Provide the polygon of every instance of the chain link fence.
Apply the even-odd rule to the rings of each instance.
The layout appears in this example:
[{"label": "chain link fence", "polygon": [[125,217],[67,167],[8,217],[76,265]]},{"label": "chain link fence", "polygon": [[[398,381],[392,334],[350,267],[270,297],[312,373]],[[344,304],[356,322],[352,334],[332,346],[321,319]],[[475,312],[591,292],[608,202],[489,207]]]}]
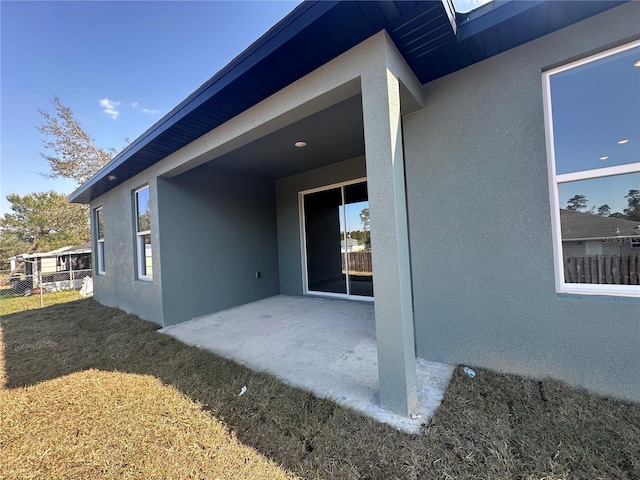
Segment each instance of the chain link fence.
[{"label": "chain link fence", "polygon": [[46,306],[45,296],[48,294],[53,294],[57,292],[64,292],[71,293],[71,297],[79,298],[89,296],[92,292],[92,280],[93,272],[90,268],[85,270],[74,270],[68,271],[40,273],[33,275],[28,275],[6,271],[0,271],[0,300],[12,298],[38,296],[40,297],[40,307]]}]

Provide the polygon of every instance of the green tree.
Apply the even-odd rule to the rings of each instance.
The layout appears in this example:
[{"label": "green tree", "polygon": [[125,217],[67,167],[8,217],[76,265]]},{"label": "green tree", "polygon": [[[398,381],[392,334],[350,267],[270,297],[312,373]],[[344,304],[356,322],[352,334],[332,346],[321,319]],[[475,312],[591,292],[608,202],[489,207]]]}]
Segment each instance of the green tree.
[{"label": "green tree", "polygon": [[88,206],[69,203],[66,196],[52,191],[47,192],[39,192],[25,195],[11,194],[7,196],[11,211],[0,218],[0,238],[2,242],[2,262],[5,263],[9,257],[22,253],[32,253],[47,251],[69,245],[76,245],[88,241],[90,237]]},{"label": "green tree", "polygon": [[0,229],[0,270],[5,271],[10,270],[10,263],[9,258],[29,251],[30,247],[29,243],[22,241],[13,235],[9,235]]},{"label": "green tree", "polygon": [[577,194],[570,198],[567,202],[567,210],[579,211],[587,207],[587,198],[583,195]]},{"label": "green tree", "polygon": [[597,215],[602,216],[609,216],[611,212],[611,209],[609,205],[608,204],[604,204],[599,207],[598,206]]},{"label": "green tree", "polygon": [[45,122],[37,129],[48,138],[44,140],[45,147],[54,152],[50,154],[42,154],[49,164],[50,172],[46,175],[49,179],[58,177],[74,179],[78,184],[83,184],[115,156],[117,150],[110,148],[105,150],[96,146],[93,139],[82,129],[79,122],[75,119],[71,110],[63,104],[56,95],[52,102],[55,108],[55,114],[40,110]]},{"label": "green tree", "polygon": [[361,222],[363,226],[363,231],[365,232],[370,231],[370,229],[369,208],[363,208],[359,214]]},{"label": "green tree", "polygon": [[363,228],[365,248],[368,250],[371,248],[370,227],[370,221],[369,208],[365,208],[361,210],[359,215]]},{"label": "green tree", "polygon": [[623,210],[625,215],[628,220],[636,221],[640,221],[640,190],[635,189],[631,189],[625,197],[628,202],[628,207]]}]

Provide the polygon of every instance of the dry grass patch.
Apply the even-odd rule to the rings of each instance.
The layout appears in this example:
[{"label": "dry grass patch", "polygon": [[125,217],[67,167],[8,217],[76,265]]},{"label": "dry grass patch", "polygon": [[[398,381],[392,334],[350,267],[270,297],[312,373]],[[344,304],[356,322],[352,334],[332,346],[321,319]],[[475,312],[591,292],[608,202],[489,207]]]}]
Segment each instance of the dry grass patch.
[{"label": "dry grass patch", "polygon": [[284,479],[294,478],[249,447],[243,445],[218,421],[203,411],[201,407],[176,390],[150,376],[86,370],[25,388],[0,391],[0,477],[17,479],[40,478],[72,479],[81,478],[165,478]]},{"label": "dry grass patch", "polygon": [[[18,392],[42,382],[58,381],[90,369],[150,376],[172,387],[235,433],[238,440],[298,476],[311,479],[535,479],[640,479],[640,406],[631,403],[600,398],[551,380],[537,381],[476,369],[477,377],[470,379],[457,369],[437,414],[421,435],[408,435],[297,388],[289,387],[268,374],[256,373],[234,363],[156,332],[157,326],[116,309],[105,307],[92,300],[83,300],[1,317],[7,387]],[[165,437],[152,444],[158,457],[174,455],[174,449]],[[177,422],[176,429],[188,428],[172,415],[158,422]],[[104,421],[112,419],[118,410],[97,416]],[[216,478],[204,469],[196,473],[201,478]],[[102,440],[116,446],[119,436]],[[111,448],[111,454],[118,459],[120,446]],[[249,387],[244,395],[237,396],[243,385]],[[99,404],[103,395],[94,388]]]}]

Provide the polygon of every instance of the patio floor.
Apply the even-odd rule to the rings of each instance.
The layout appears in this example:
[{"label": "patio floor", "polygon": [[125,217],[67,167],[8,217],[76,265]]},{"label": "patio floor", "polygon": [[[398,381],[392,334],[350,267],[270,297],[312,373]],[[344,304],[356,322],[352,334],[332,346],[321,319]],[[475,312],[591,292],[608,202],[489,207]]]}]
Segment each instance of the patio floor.
[{"label": "patio floor", "polygon": [[204,348],[254,370],[269,372],[291,385],[308,389],[318,396],[331,398],[339,404],[350,407],[378,420],[410,433],[418,433],[421,427],[435,412],[449,383],[453,370],[452,366],[417,359],[417,383],[420,406],[415,418],[409,418],[389,412],[379,406],[377,360],[373,303],[310,297],[303,297],[279,295],[164,328],[159,330],[187,344]]}]

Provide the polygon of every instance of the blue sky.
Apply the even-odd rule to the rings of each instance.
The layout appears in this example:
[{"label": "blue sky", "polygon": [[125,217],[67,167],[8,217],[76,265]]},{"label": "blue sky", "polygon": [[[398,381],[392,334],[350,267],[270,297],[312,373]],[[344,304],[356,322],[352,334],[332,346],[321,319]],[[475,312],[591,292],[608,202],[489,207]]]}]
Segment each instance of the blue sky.
[{"label": "blue sky", "polygon": [[4,0],[0,2],[1,16],[1,171],[0,192],[2,199],[0,210],[3,214],[8,211],[7,194],[54,190],[67,194],[75,189],[74,181],[45,179],[41,174],[48,172],[48,165],[41,155],[45,150],[42,136],[35,128],[43,122],[38,110],[53,112],[52,98],[57,95],[100,147],[123,149],[125,137],[135,139],[291,11],[300,2],[272,1],[126,2],[122,1],[102,2],[13,2]]}]

